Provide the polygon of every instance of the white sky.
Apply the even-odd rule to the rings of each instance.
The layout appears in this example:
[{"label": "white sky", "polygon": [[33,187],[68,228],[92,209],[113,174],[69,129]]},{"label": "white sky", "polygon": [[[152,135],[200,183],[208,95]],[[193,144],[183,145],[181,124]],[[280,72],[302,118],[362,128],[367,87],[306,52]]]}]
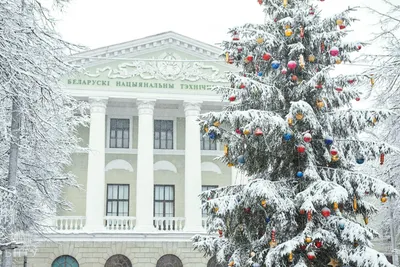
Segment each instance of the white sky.
[{"label": "white sky", "polygon": [[[173,31],[210,44],[216,44],[227,38],[226,32],[229,28],[246,23],[263,23],[264,13],[257,0],[121,0],[71,0],[71,4],[64,10],[64,14],[60,18],[58,28],[65,40],[92,48],[110,45],[132,40],[167,31]],[[377,1],[367,0],[326,0],[318,3],[324,8],[324,12],[334,12],[342,10],[349,5],[353,6],[369,4],[376,4]],[[361,22],[353,27],[356,31],[351,34],[353,40],[365,40],[371,37],[370,30],[370,17],[365,12],[361,12]]]}]

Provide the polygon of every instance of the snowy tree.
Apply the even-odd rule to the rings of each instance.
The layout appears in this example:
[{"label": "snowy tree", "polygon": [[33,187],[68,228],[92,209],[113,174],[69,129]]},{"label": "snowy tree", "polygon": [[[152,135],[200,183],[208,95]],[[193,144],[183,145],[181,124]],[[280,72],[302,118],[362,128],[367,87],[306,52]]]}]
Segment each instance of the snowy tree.
[{"label": "snowy tree", "polygon": [[207,235],[196,235],[193,239],[194,247],[209,256],[216,256],[219,261],[228,266],[266,266],[270,267],[293,266],[355,266],[362,267],[392,266],[383,255],[372,249],[371,241],[377,233],[367,225],[369,216],[377,212],[377,208],[368,201],[372,195],[383,202],[397,193],[393,187],[370,175],[356,171],[356,166],[391,151],[391,147],[383,143],[360,140],[360,133],[371,128],[378,119],[382,121],[390,115],[389,110],[371,109],[356,109],[352,107],[353,100],[359,100],[363,88],[369,84],[370,79],[364,75],[331,75],[335,65],[348,62],[352,53],[360,49],[364,44],[343,41],[355,19],[350,13],[355,9],[349,8],[338,14],[322,18],[318,7],[301,0],[260,0],[267,18],[263,25],[248,24],[232,29],[232,41],[223,42],[227,62],[241,67],[242,73],[227,75],[232,86],[215,88],[230,104],[224,111],[204,114],[199,118],[203,134],[225,145],[225,154],[220,160],[239,169],[251,178],[248,184],[224,187],[205,192],[200,196],[205,202],[204,207],[209,213]]},{"label": "snowy tree", "polygon": [[[0,232],[0,249],[2,253],[2,267],[12,266],[13,249],[22,245],[14,237],[24,233],[41,233],[47,228],[43,221],[54,213],[56,209],[70,207],[61,195],[64,186],[77,186],[73,174],[64,171],[71,162],[71,155],[80,149],[79,139],[76,134],[78,127],[85,124],[87,120],[85,113],[86,105],[71,98],[62,90],[59,83],[62,76],[74,69],[66,63],[66,52],[77,48],[61,40],[56,33],[50,13],[39,0],[29,1],[14,1],[0,0],[0,71]],[[62,5],[66,1],[60,0],[54,3]]]}]

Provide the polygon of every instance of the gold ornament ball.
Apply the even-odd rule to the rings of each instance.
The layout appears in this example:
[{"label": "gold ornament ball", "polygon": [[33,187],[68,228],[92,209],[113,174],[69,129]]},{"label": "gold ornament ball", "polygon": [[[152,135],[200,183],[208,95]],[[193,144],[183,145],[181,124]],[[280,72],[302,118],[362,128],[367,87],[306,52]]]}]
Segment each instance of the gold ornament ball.
[{"label": "gold ornament ball", "polygon": [[338,26],[343,25],[343,20],[342,19],[338,19],[337,21],[336,19],[336,23]]},{"label": "gold ornament ball", "polygon": [[305,116],[301,113],[297,113],[296,115],[296,119],[298,120],[302,120],[304,117]]},{"label": "gold ornament ball", "polygon": [[285,29],[290,29],[290,25],[288,23],[286,26],[285,24]]},{"label": "gold ornament ball", "polygon": [[294,118],[290,117],[289,116],[288,121],[289,126],[292,126],[293,124],[293,119]]},{"label": "gold ornament ball", "polygon": [[309,55],[308,59],[310,63],[311,62],[314,62],[315,60],[315,56],[313,55]]},{"label": "gold ornament ball", "polygon": [[382,203],[386,203],[387,201],[387,197],[383,196],[382,195],[381,200]]},{"label": "gold ornament ball", "polygon": [[290,37],[293,33],[294,32],[290,29],[286,29],[285,31],[285,35],[286,37]]},{"label": "gold ornament ball", "polygon": [[233,167],[235,165],[232,163],[228,163],[227,166],[229,167]]},{"label": "gold ornament ball", "polygon": [[208,129],[209,130],[207,126],[204,126],[204,130],[207,134],[208,133]]},{"label": "gold ornament ball", "polygon": [[256,41],[258,44],[262,44],[264,41],[265,40],[261,37],[260,37],[256,39]]},{"label": "gold ornament ball", "polygon": [[338,208],[338,204],[339,203],[335,202],[333,204],[333,210],[335,210],[335,212]]},{"label": "gold ornament ball", "polygon": [[264,208],[265,206],[266,208],[267,202],[266,200],[262,200],[261,203],[261,204]]},{"label": "gold ornament ball", "polygon": [[337,155],[335,155],[331,157],[332,162],[337,162],[339,160],[339,156]]},{"label": "gold ornament ball", "polygon": [[318,102],[317,100],[317,107],[321,109],[322,108],[324,107],[324,102],[319,100]]},{"label": "gold ornament ball", "polygon": [[306,237],[305,240],[306,243],[311,243],[312,242],[312,238],[310,237]]},{"label": "gold ornament ball", "polygon": [[218,207],[214,207],[214,212],[217,213],[219,209]]},{"label": "gold ornament ball", "polygon": [[212,124],[216,127],[218,127],[222,124],[218,121],[216,121]]},{"label": "gold ornament ball", "polygon": [[341,59],[336,59],[335,63],[337,64],[341,64],[342,63]]},{"label": "gold ornament ball", "polygon": [[244,135],[249,135],[250,134],[250,130],[249,129],[245,129],[243,132]]}]

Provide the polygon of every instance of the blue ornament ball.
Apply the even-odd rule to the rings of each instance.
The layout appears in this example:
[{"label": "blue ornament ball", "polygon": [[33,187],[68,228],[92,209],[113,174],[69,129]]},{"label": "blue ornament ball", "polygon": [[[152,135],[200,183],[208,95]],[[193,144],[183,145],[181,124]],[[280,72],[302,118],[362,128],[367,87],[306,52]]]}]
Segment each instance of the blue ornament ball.
[{"label": "blue ornament ball", "polygon": [[292,134],[290,133],[285,133],[283,136],[284,140],[288,141],[292,138]]},{"label": "blue ornament ball", "polygon": [[244,164],[245,162],[245,157],[242,155],[240,155],[237,160],[239,164]]},{"label": "blue ornament ball", "polygon": [[217,137],[216,136],[215,132],[211,131],[208,133],[209,138],[212,140],[213,140]]},{"label": "blue ornament ball", "polygon": [[259,71],[261,72],[258,72],[258,76],[263,76],[263,72]]},{"label": "blue ornament ball", "polygon": [[333,143],[333,137],[327,136],[325,139],[325,144],[328,145],[332,145]]},{"label": "blue ornament ball", "polygon": [[357,164],[363,164],[365,160],[364,158],[357,158],[356,160]]},{"label": "blue ornament ball", "polygon": [[340,230],[344,230],[345,226],[346,225],[342,222],[339,222],[338,227]]},{"label": "blue ornament ball", "polygon": [[296,173],[296,175],[298,178],[302,178],[304,176],[303,172],[299,171]]},{"label": "blue ornament ball", "polygon": [[274,69],[278,69],[280,66],[280,62],[278,61],[274,61],[271,63],[271,67]]},{"label": "blue ornament ball", "polygon": [[265,220],[266,223],[269,223],[270,222],[270,218],[268,217],[266,217]]}]

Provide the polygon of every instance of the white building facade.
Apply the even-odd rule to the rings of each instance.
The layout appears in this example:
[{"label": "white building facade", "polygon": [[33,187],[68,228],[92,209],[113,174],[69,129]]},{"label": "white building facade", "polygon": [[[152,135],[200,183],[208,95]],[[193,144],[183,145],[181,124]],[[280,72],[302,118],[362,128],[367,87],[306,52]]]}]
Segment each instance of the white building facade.
[{"label": "white building facade", "polygon": [[225,72],[237,70],[220,59],[221,49],[172,32],[168,32],[142,39],[84,52],[74,57],[75,63],[85,66],[85,73],[64,78],[65,89],[76,98],[90,103],[90,127],[78,130],[84,146],[90,147],[89,153],[78,153],[73,156],[74,163],[68,170],[75,174],[82,189],[66,188],[65,196],[73,205],[72,211],[59,211],[53,222],[53,230],[46,235],[49,240],[43,239],[35,254],[28,256],[26,266],[37,267],[131,267],[209,267],[220,266],[193,249],[190,239],[195,233],[205,232],[205,220],[200,207],[201,203],[198,197],[202,190],[243,182],[244,178],[233,169],[213,159],[223,154],[223,149],[207,137],[201,135],[197,118],[200,113],[222,109],[221,97],[209,89],[213,86],[226,83]]}]

